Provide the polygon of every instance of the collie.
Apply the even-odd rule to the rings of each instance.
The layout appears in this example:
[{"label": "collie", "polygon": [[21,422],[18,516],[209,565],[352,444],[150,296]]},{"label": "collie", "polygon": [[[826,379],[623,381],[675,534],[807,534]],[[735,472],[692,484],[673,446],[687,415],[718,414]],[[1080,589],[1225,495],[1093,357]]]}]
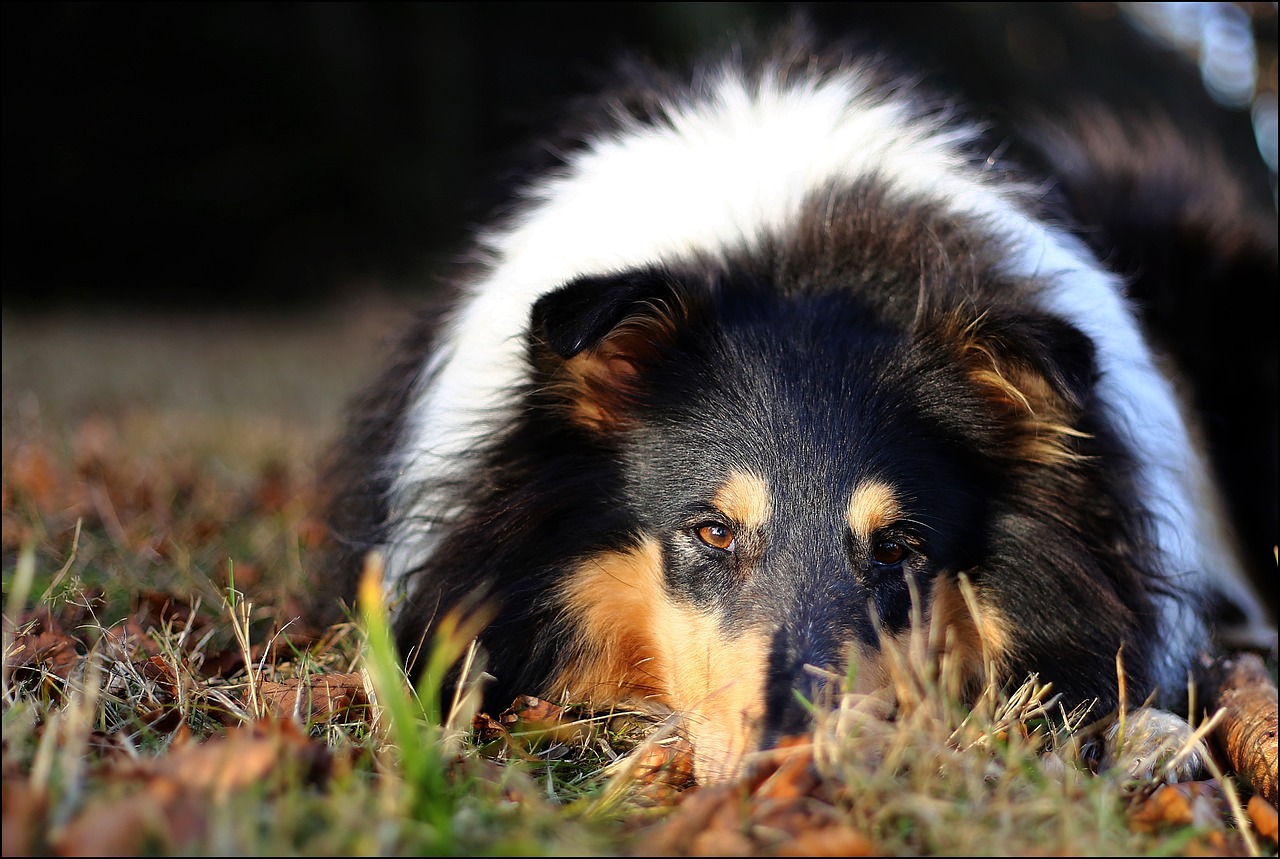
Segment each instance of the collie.
[{"label": "collie", "polygon": [[[1100,716],[1117,707],[1117,654],[1121,652],[1131,700],[1178,705],[1197,654],[1210,647],[1221,616],[1258,627],[1268,620],[1242,569],[1208,469],[1176,386],[1146,338],[1121,279],[1077,235],[1052,183],[996,156],[1002,140],[879,61],[822,53],[795,33],[753,54],[744,48],[682,80],[639,65],[572,124],[556,150],[561,163],[524,184],[500,223],[478,236],[474,264],[449,307],[414,326],[388,371],[363,400],[334,462],[331,522],[341,544],[332,576],[349,593],[369,550],[380,551],[400,646],[411,661],[449,610],[486,605],[487,703],[499,709],[519,694],[664,708],[681,716],[703,780],[733,775],[744,753],[805,729],[825,669],[868,691],[887,683],[885,657],[920,621],[948,631],[936,637],[976,681],[986,663],[1014,682],[1036,672],[1068,708],[1091,702]],[[1041,137],[1040,154],[1086,157],[1118,142],[1056,132]]]}]

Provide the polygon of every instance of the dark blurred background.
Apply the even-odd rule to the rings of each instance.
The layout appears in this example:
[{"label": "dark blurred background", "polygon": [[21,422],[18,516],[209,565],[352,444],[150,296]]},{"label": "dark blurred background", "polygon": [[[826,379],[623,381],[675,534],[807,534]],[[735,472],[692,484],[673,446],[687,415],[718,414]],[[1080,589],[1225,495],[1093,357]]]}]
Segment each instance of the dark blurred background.
[{"label": "dark blurred background", "polygon": [[[678,61],[736,31],[783,21],[796,7],[785,3],[559,3],[83,4],[3,3],[3,301],[6,308],[277,306],[316,302],[371,282],[390,289],[425,291],[440,260],[460,250],[469,227],[484,220],[523,145],[567,95],[582,91],[624,48]],[[887,42],[941,84],[955,83],[994,107],[1016,101],[1051,106],[1082,92],[1116,101],[1160,103],[1186,123],[1217,130],[1252,189],[1270,206],[1274,186],[1254,131],[1275,160],[1275,4],[831,3],[806,7],[819,26],[837,33],[861,31]],[[1229,77],[1247,47],[1254,75],[1248,85]]]}]

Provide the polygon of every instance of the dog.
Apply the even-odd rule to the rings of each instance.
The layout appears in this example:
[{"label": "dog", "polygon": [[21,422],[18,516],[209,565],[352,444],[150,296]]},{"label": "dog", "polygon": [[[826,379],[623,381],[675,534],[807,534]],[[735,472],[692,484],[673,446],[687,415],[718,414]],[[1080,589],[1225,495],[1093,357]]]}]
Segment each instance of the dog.
[{"label": "dog", "polygon": [[[886,654],[923,622],[945,630],[946,651],[974,683],[988,667],[1013,683],[1037,673],[1067,709],[1089,703],[1099,715],[1118,707],[1117,654],[1121,654],[1130,702],[1180,706],[1196,656],[1214,647],[1222,622],[1263,630],[1270,620],[1245,572],[1192,416],[1127,295],[1140,275],[1108,267],[1113,223],[1071,221],[1072,203],[1119,186],[1090,184],[1089,169],[1125,135],[1123,122],[1097,118],[1022,135],[1027,163],[1004,155],[1003,138],[883,62],[820,49],[799,27],[762,46],[743,46],[685,78],[639,64],[571,122],[555,147],[561,163],[523,184],[503,218],[477,237],[474,262],[449,305],[414,324],[385,373],[360,402],[332,463],[330,523],[339,543],[330,577],[349,596],[369,551],[380,553],[400,648],[411,663],[449,612],[486,608],[487,704],[502,707],[520,693],[606,706],[635,703],[679,714],[703,782],[733,777],[746,754],[806,729],[826,671],[852,678],[855,691],[887,685]],[[1206,255],[1260,246],[1259,284],[1275,288],[1274,235],[1231,212],[1250,241],[1209,245]],[[1212,172],[1210,160],[1187,148],[1179,170]]]}]

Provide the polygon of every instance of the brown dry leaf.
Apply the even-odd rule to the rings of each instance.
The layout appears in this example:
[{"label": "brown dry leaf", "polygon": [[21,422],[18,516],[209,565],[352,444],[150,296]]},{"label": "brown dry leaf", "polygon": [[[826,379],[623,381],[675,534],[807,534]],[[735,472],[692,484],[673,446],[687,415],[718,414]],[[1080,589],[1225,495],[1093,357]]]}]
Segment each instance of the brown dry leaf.
[{"label": "brown dry leaf", "polygon": [[637,752],[634,773],[635,780],[645,785],[643,793],[650,798],[661,800],[673,799],[679,791],[689,788],[695,783],[693,746],[684,738],[671,738],[660,742],[647,744]]},{"label": "brown dry leaf", "polygon": [[76,592],[74,599],[67,599],[61,603],[56,619],[62,630],[76,630],[85,624],[96,624],[96,619],[107,606],[104,588],[98,586],[82,588]]},{"label": "brown dry leaf", "polygon": [[250,725],[233,728],[203,743],[185,745],[141,766],[136,774],[148,780],[149,790],[163,794],[178,794],[186,790],[205,790],[221,796],[263,782],[273,773],[286,769],[292,769],[312,781],[326,777],[333,761],[326,747],[308,738],[294,722],[287,720],[263,720]]},{"label": "brown dry leaf", "polygon": [[676,810],[650,832],[650,836],[640,843],[635,855],[671,856],[682,855],[749,855],[755,849],[743,833],[745,808],[743,804],[744,790],[739,783],[722,783],[714,785],[698,787],[682,794]]},{"label": "brown dry leaf", "polygon": [[750,764],[745,778],[757,799],[797,799],[811,794],[819,786],[819,778],[813,766],[813,745],[807,738],[792,738],[781,742],[778,746],[763,753]]},{"label": "brown dry leaf", "polygon": [[1279,840],[1278,836],[1280,827],[1276,808],[1260,796],[1254,795],[1250,799],[1247,805],[1247,812],[1256,833],[1263,837],[1275,842]]},{"label": "brown dry leaf", "polygon": [[107,630],[103,634],[103,642],[118,651],[123,660],[134,662],[160,655],[161,649],[148,633],[146,628],[138,623],[133,617],[129,617]]},{"label": "brown dry leaf", "polygon": [[759,852],[750,838],[741,832],[727,827],[722,827],[698,833],[694,836],[687,851],[687,855],[696,856],[735,856],[746,857],[758,855]]},{"label": "brown dry leaf", "polygon": [[86,744],[89,758],[105,766],[120,765],[131,763],[133,759],[132,745],[124,738],[124,732],[119,731],[110,733],[98,730],[94,730],[89,733]]},{"label": "brown dry leaf", "polygon": [[208,516],[194,517],[185,523],[185,527],[181,535],[183,543],[187,543],[193,546],[204,546],[211,543],[222,533],[224,525],[221,520]]},{"label": "brown dry leaf", "polygon": [[55,854],[65,856],[134,856],[152,852],[161,854],[172,852],[184,841],[193,840],[207,827],[206,810],[194,802],[156,802],[154,798],[135,791],[123,797],[96,796],[88,801],[83,809],[59,831],[53,844]]},{"label": "brown dry leaf", "polygon": [[235,647],[212,653],[206,654],[200,664],[200,672],[206,679],[227,679],[236,675],[245,666],[245,657],[241,648]]},{"label": "brown dry leaf", "polygon": [[139,722],[144,725],[157,735],[165,735],[173,733],[184,723],[185,715],[181,708],[170,703],[162,703],[154,706],[137,708],[136,715]]},{"label": "brown dry leaf", "polygon": [[593,729],[593,725],[572,720],[565,708],[534,696],[519,696],[513,702],[512,706],[499,715],[498,720],[510,733],[513,739],[527,746],[540,746],[547,743],[572,743],[589,741],[587,735]]},{"label": "brown dry leaf", "polygon": [[65,633],[65,628],[61,623],[60,618],[54,616],[48,606],[43,604],[34,607],[27,611],[22,613],[16,626],[24,634],[37,634],[43,632],[50,632]]},{"label": "brown dry leaf", "polygon": [[256,512],[267,514],[281,512],[297,492],[287,468],[282,462],[274,461],[268,463],[262,468],[258,484],[253,493],[252,502]]},{"label": "brown dry leaf", "polygon": [[819,829],[799,832],[779,847],[776,856],[873,856],[878,853],[872,841],[861,833],[848,826],[833,825]]},{"label": "brown dry leaf", "polygon": [[876,852],[870,839],[848,826],[844,814],[830,801],[837,788],[822,781],[813,765],[813,747],[808,738],[794,738],[783,742],[780,747],[752,756],[738,781],[686,791],[675,811],[657,827],[649,844],[655,853],[674,855],[867,855]]},{"label": "brown dry leaf", "polygon": [[154,683],[161,694],[161,700],[173,701],[178,699],[181,693],[194,688],[194,684],[189,677],[184,674],[180,675],[173,665],[162,656],[150,656],[146,661],[135,665],[142,677]]},{"label": "brown dry leaf", "polygon": [[1139,800],[1129,812],[1129,823],[1136,831],[1155,832],[1165,829],[1197,825],[1221,828],[1225,806],[1220,786],[1215,780],[1163,784],[1149,796]]},{"label": "brown dry leaf", "polygon": [[[0,517],[0,545],[6,553],[16,551],[28,543],[37,540],[37,533],[35,528],[22,520],[7,508]],[[0,488],[7,494],[7,483]]]},{"label": "brown dry leaf", "polygon": [[509,734],[505,726],[497,720],[482,711],[473,716],[472,727],[478,742],[486,744],[499,740],[509,739]]},{"label": "brown dry leaf", "polygon": [[202,632],[210,627],[211,621],[203,615],[196,612],[187,599],[160,591],[144,590],[134,596],[131,613],[133,621],[143,629],[171,627],[179,631],[190,628],[193,632]]},{"label": "brown dry leaf", "polygon": [[1196,837],[1184,847],[1184,855],[1189,856],[1217,857],[1232,856],[1247,856],[1251,855],[1242,838],[1234,837],[1229,838],[1225,830],[1213,830]]},{"label": "brown dry leaf", "polygon": [[[33,634],[15,635],[13,651],[8,657],[8,661],[18,676],[34,674],[55,677],[64,682],[68,681],[82,661],[80,642],[60,631],[46,630]],[[49,689],[50,693],[56,695],[59,690]]]},{"label": "brown dry leaf", "polygon": [[60,486],[53,456],[45,446],[27,442],[18,446],[7,459],[6,482],[14,493],[29,498],[43,516],[50,516],[57,512],[59,507]]},{"label": "brown dry leaf", "polygon": [[[278,658],[291,659],[295,651],[306,651],[321,640],[314,630],[297,623],[283,632],[270,635],[267,641],[253,642],[250,647],[250,659],[255,665],[265,661],[274,665]],[[226,650],[206,654],[201,663],[201,673],[208,678],[233,678],[245,665],[245,655],[243,649],[234,647]]]},{"label": "brown dry leaf", "polygon": [[260,566],[250,562],[236,561],[233,568],[229,569],[224,566],[217,571],[216,577],[219,587],[224,589],[234,586],[236,590],[246,593],[251,593],[263,581],[263,572]]},{"label": "brown dry leaf", "polygon": [[[184,724],[178,728],[167,756],[141,761],[129,758],[103,770],[102,777],[108,789],[91,798],[80,812],[61,829],[53,846],[58,855],[102,855],[123,856],[183,852],[183,845],[195,844],[209,830],[212,786],[206,777],[208,769],[188,766],[193,759],[210,755],[192,742],[190,730]],[[211,740],[210,746],[216,756],[239,752],[239,747],[229,749]],[[184,765],[194,777],[186,780],[183,774]]]},{"label": "brown dry leaf", "polygon": [[534,696],[518,696],[510,707],[499,716],[501,723],[509,725],[520,723],[528,724],[535,723],[551,723],[559,721],[564,713],[564,708]]},{"label": "brown dry leaf", "polygon": [[45,834],[44,819],[47,808],[47,797],[34,789],[27,782],[6,780],[2,787],[2,819],[3,825],[0,829],[0,841],[3,856],[30,855],[48,852],[41,848],[40,842]]},{"label": "brown dry leaf", "polygon": [[329,526],[321,519],[308,515],[301,520],[296,527],[297,537],[306,549],[318,549],[327,545],[330,538]]},{"label": "brown dry leaf", "polygon": [[1251,652],[1226,653],[1213,660],[1203,659],[1198,687],[1198,698],[1204,701],[1210,711],[1220,710],[1222,714],[1210,736],[1210,743],[1230,764],[1231,769],[1242,779],[1254,794],[1260,795],[1273,805],[1280,804],[1280,771],[1277,767],[1279,710],[1276,684],[1261,655]]},{"label": "brown dry leaf", "polygon": [[105,463],[119,454],[115,427],[99,414],[85,420],[77,431],[74,456],[77,470],[83,475],[99,473],[103,470]]},{"label": "brown dry leaf", "polygon": [[299,717],[304,723],[325,722],[341,717],[368,721],[368,701],[362,676],[357,673],[345,674],[320,674],[280,681],[263,681],[258,691],[274,717]]}]

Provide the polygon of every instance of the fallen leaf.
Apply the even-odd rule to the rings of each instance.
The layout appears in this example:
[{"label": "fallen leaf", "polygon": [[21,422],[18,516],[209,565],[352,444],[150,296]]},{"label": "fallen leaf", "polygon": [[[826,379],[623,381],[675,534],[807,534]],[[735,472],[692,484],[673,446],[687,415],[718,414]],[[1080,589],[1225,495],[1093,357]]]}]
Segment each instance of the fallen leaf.
[{"label": "fallen leaf", "polygon": [[[319,641],[319,635],[313,630],[301,624],[293,624],[282,632],[271,634],[267,641],[253,642],[250,647],[250,659],[255,664],[264,663],[273,664],[280,658],[291,659],[296,652],[306,651]],[[245,654],[242,648],[234,647],[226,650],[205,654],[200,665],[201,673],[208,678],[232,678],[245,666]]]},{"label": "fallen leaf", "polygon": [[323,520],[308,515],[297,524],[297,537],[306,549],[317,549],[328,545],[331,535],[329,527]]},{"label": "fallen leaf", "polygon": [[6,780],[2,787],[2,819],[3,825],[0,829],[0,841],[3,856],[34,855],[47,852],[40,843],[47,832],[44,820],[48,804],[45,794],[32,788],[28,782]]},{"label": "fallen leaf", "polygon": [[509,734],[505,726],[496,719],[483,712],[479,712],[473,717],[472,728],[479,743],[486,744],[505,739],[509,739]]},{"label": "fallen leaf", "polygon": [[282,511],[286,505],[297,493],[286,466],[278,461],[271,461],[262,468],[258,484],[253,493],[252,502],[257,512],[268,514]]},{"label": "fallen leaf", "polygon": [[519,696],[513,702],[510,708],[502,713],[499,720],[505,724],[526,723],[549,723],[559,721],[564,713],[564,708],[534,696]]},{"label": "fallen leaf", "polygon": [[585,723],[569,719],[565,708],[534,696],[519,696],[513,702],[512,706],[499,715],[498,720],[507,730],[513,739],[530,748],[540,747],[550,743],[588,743],[594,723]]},{"label": "fallen leaf", "polygon": [[749,855],[751,843],[742,832],[744,818],[743,793],[741,785],[734,783],[722,783],[714,785],[698,787],[682,794],[679,804],[674,812],[650,830],[648,837],[639,841],[636,855]]},{"label": "fallen leaf", "polygon": [[878,854],[874,844],[863,834],[848,826],[829,826],[816,830],[800,832],[780,846],[777,851],[778,856],[871,856]]},{"label": "fallen leaf", "polygon": [[300,718],[304,723],[327,722],[339,717],[351,717],[363,721],[368,719],[368,702],[361,674],[318,674],[281,681],[262,681],[259,692],[273,716]]},{"label": "fallen leaf", "polygon": [[1276,808],[1260,796],[1254,795],[1250,799],[1247,805],[1247,812],[1257,834],[1274,842],[1278,841],[1278,817]]},{"label": "fallen leaf", "polygon": [[104,632],[102,638],[104,644],[115,651],[114,655],[122,661],[136,662],[160,655],[161,649],[148,633],[146,628],[140,624],[133,617],[129,617]]},{"label": "fallen leaf", "polygon": [[155,655],[136,665],[141,676],[155,684],[157,690],[161,695],[160,701],[171,702],[179,699],[182,692],[193,689],[194,685],[188,676],[179,674],[173,665],[163,656]]},{"label": "fallen leaf", "polygon": [[134,856],[146,853],[170,853],[186,837],[192,838],[206,828],[206,810],[193,803],[186,803],[180,812],[174,799],[159,803],[151,797],[134,792],[122,797],[92,797],[80,812],[58,831],[53,844],[55,854],[65,856]]},{"label": "fallen leaf", "polygon": [[716,827],[696,834],[690,841],[687,855],[698,856],[754,856],[759,852],[749,837],[734,829],[726,827]]},{"label": "fallen leaf", "polygon": [[125,738],[124,732],[117,731],[110,733],[98,730],[89,732],[86,745],[91,759],[102,765],[107,766],[131,762],[133,758],[133,747]]},{"label": "fallen leaf", "polygon": [[779,746],[750,756],[736,781],[694,788],[683,793],[675,810],[655,828],[645,846],[663,855],[870,855],[876,852],[869,838],[848,825],[846,814],[833,803],[839,787],[824,781],[814,765],[812,740],[807,736],[784,739]]},{"label": "fallen leaf", "polygon": [[6,481],[14,493],[29,498],[43,516],[49,516],[56,512],[59,504],[59,482],[52,454],[42,445],[30,443],[19,445],[7,458]]},{"label": "fallen leaf", "polygon": [[131,613],[134,621],[143,629],[151,628],[162,629],[168,627],[178,631],[189,629],[193,632],[203,631],[211,627],[211,621],[206,617],[198,613],[189,603],[189,599],[173,595],[162,591],[146,590],[135,595]]},{"label": "fallen leaf", "polygon": [[811,744],[806,742],[792,742],[769,750],[748,767],[746,778],[758,799],[795,799],[809,795],[818,785],[819,778],[813,766],[813,749]]},{"label": "fallen leaf", "polygon": [[[38,677],[46,681],[50,676],[66,684],[82,662],[82,644],[75,639],[58,631],[48,630],[32,634],[15,635],[11,652],[6,655],[6,660],[18,678]],[[50,687],[46,691],[56,699],[61,696],[61,689],[53,688],[57,683],[45,683]]]},{"label": "fallen leaf", "polygon": [[135,774],[147,780],[152,789],[175,794],[192,789],[207,790],[218,796],[268,781],[272,774],[288,771],[300,774],[305,781],[318,781],[328,775],[333,759],[326,746],[307,737],[295,723],[289,720],[264,720],[248,725],[235,727],[202,743],[184,745],[163,756],[141,764]]},{"label": "fallen leaf", "polygon": [[689,742],[681,738],[671,738],[657,743],[647,743],[636,752],[634,779],[648,786],[645,792],[651,799],[662,799],[673,798],[676,792],[691,787],[695,782],[693,748]]},{"label": "fallen leaf", "polygon": [[1221,828],[1225,806],[1220,786],[1213,779],[1204,781],[1173,783],[1161,785],[1151,795],[1140,800],[1130,811],[1129,822],[1135,830],[1154,833],[1163,829],[1196,825]]}]

